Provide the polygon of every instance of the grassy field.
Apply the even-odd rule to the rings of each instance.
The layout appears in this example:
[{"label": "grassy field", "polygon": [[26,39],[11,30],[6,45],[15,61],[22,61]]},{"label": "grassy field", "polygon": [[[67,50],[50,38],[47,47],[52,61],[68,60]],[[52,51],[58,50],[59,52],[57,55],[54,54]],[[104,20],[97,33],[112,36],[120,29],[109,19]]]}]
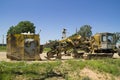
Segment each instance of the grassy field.
[{"label": "grassy field", "polygon": [[45,48],[44,47],[43,52],[47,52],[51,50],[50,48]]},{"label": "grassy field", "polygon": [[6,50],[6,46],[0,46],[0,52],[5,52]]},{"label": "grassy field", "polygon": [[120,59],[110,59],[94,60],[85,60],[85,61],[78,59],[80,60],[68,60],[64,61],[64,62],[59,60],[55,61],[47,62],[40,62],[42,63],[38,62],[33,63],[21,62],[0,62],[0,80],[58,80],[56,79],[62,80],[60,79],[65,80],[93,80],[90,77],[86,76],[81,76],[80,73],[82,69],[87,68],[97,72],[111,74],[112,76],[112,78],[111,80],[115,80],[115,78],[113,76],[118,77],[120,76]]}]

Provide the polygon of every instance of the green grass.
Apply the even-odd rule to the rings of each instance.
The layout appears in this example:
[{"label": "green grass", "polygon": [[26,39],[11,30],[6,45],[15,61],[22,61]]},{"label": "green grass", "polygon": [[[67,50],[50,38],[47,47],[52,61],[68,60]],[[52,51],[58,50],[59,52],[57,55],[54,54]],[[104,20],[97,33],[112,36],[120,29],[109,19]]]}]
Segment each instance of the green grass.
[{"label": "green grass", "polygon": [[16,75],[17,76],[21,75],[23,79],[26,78],[28,78],[28,80],[31,79],[29,80],[36,78],[40,79],[48,77],[50,73],[52,73],[54,68],[57,66],[59,66],[61,62],[57,62],[47,63],[36,63],[30,64],[23,62],[9,63],[11,62],[0,62],[0,72],[1,76],[0,74],[0,80],[14,80],[12,79],[16,80],[17,79]]},{"label": "green grass", "polygon": [[[54,77],[59,77],[59,76],[67,80],[75,80],[79,79],[84,80],[90,80],[90,78],[88,77],[83,77],[83,78],[78,74],[80,74],[80,70],[82,70],[84,68],[88,68],[94,71],[95,70],[101,72],[109,73],[110,74],[114,76],[120,76],[120,59],[104,59],[100,60],[84,60],[86,61],[80,60],[67,60],[63,62],[59,60],[57,61],[46,62],[30,63],[31,64],[24,62],[0,62],[0,80],[13,80],[13,79],[17,80],[21,80],[23,79],[28,80],[39,79],[43,80],[49,78],[53,76]],[[75,77],[75,78],[72,77],[76,76]],[[73,73],[78,73],[76,74]],[[70,75],[72,74],[73,76]]]},{"label": "green grass", "polygon": [[101,72],[104,72],[109,73],[116,76],[120,76],[120,59],[104,59],[100,60],[93,60],[87,61],[87,64],[90,68],[95,69]]},{"label": "green grass", "polygon": [[6,50],[6,46],[0,46],[0,52],[4,52],[3,51],[5,52]]},{"label": "green grass", "polygon": [[50,48],[45,48],[44,47],[43,52],[47,52],[51,50]]}]

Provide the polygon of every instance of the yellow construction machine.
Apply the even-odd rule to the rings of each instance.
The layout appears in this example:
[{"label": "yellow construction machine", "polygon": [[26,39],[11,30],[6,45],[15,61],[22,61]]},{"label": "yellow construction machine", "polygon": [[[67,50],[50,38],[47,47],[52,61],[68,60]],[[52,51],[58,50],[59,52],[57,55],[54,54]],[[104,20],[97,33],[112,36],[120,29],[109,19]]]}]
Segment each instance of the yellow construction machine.
[{"label": "yellow construction machine", "polygon": [[[47,52],[47,54],[46,58],[49,59],[53,58],[62,59],[60,58],[64,55],[71,55],[75,58],[85,58],[89,59],[93,57],[112,57],[114,53],[116,53],[118,51],[116,47],[116,38],[115,34],[106,32],[107,33],[98,33],[94,35],[89,38],[87,37],[83,37],[77,34],[74,36],[69,37],[55,42],[51,48],[51,50]],[[42,44],[40,47],[40,42],[39,35],[37,34],[28,34],[23,33],[25,34],[11,34],[7,35],[7,57],[11,59],[12,60],[41,60],[40,55],[41,52],[42,54],[43,48]]]},{"label": "yellow construction machine", "polygon": [[47,58],[49,59],[55,57],[54,55],[56,55],[56,58],[61,59],[62,55],[60,54],[64,53],[64,54],[68,53],[72,54],[74,58],[80,58],[78,57],[85,58],[100,57],[112,57],[114,53],[118,52],[117,51],[116,44],[116,39],[115,34],[111,33],[107,33],[108,32],[104,33],[98,33],[93,36],[89,38],[87,37],[83,37],[79,35],[75,35],[74,37],[69,37],[65,39],[58,41],[54,44],[50,51],[47,52]]},{"label": "yellow construction machine", "polygon": [[77,51],[78,53],[78,48],[77,50],[78,46],[81,50],[85,50],[87,53],[89,51],[88,47],[89,45],[87,39],[82,37],[80,35],[76,35],[72,37],[69,37],[65,39],[55,42],[51,48],[51,50],[47,52],[47,57],[45,58],[49,59],[53,58],[62,59],[60,58],[64,55],[71,55],[72,53],[73,57],[78,58],[82,56],[83,55],[83,51],[80,51],[82,52],[78,54]]},{"label": "yellow construction machine", "polygon": [[11,34],[7,35],[7,58],[11,59],[12,60],[41,60],[40,56],[40,52],[41,54],[43,50],[42,45],[40,47],[40,42],[39,35],[38,34],[34,34],[28,33],[30,34],[26,33],[22,33],[24,34]]},{"label": "yellow construction machine", "polygon": [[89,41],[90,41],[90,51],[87,55],[89,58],[94,57],[100,57],[98,56],[103,57],[112,57],[114,53],[118,52],[117,51],[116,44],[116,37],[114,33],[110,33],[107,32],[103,33],[98,33],[91,37]]}]

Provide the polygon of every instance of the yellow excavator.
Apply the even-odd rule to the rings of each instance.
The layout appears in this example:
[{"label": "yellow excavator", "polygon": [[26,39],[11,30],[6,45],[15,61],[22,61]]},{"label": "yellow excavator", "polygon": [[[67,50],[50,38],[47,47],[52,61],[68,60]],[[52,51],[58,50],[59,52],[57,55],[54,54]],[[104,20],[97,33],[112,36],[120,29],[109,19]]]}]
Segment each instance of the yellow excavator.
[{"label": "yellow excavator", "polygon": [[[80,57],[85,58],[89,58],[89,59],[93,57],[112,57],[114,53],[118,52],[117,51],[116,44],[116,39],[115,34],[106,32],[104,33],[98,33],[93,36],[89,38],[87,37],[83,37],[79,35],[75,35],[74,37],[69,37],[65,39],[58,41],[54,44],[50,51],[47,52],[47,58],[49,59],[55,57],[59,59],[61,59],[61,57],[62,55],[60,54],[64,52],[64,54],[70,53],[72,54],[74,58],[78,58]],[[57,56],[54,56],[55,55]]]},{"label": "yellow excavator", "polygon": [[116,38],[114,33],[110,33],[106,32],[107,33],[98,33],[91,37],[90,40],[90,51],[87,55],[89,58],[94,57],[100,57],[98,56],[103,57],[112,57],[114,53],[118,52],[117,51],[116,44]]},{"label": "yellow excavator", "polygon": [[55,42],[51,48],[51,50],[47,52],[47,57],[45,58],[49,59],[54,58],[61,59],[62,55],[67,55],[71,54],[69,55],[73,54],[73,57],[78,58],[78,55],[79,57],[83,55],[83,53],[79,54],[77,54],[77,51],[78,45],[80,49],[81,47],[81,50],[84,50],[88,52],[89,51],[88,46],[89,44],[86,38],[84,38],[79,35],[76,35],[72,37],[69,37],[65,39]]}]

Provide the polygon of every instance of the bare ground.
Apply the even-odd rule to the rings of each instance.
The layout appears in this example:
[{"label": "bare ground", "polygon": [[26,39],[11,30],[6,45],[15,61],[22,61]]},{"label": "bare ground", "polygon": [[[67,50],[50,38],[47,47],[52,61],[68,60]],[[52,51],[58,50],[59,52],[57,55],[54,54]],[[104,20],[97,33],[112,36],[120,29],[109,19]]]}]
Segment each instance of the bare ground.
[{"label": "bare ground", "polygon": [[[6,57],[6,52],[0,52],[0,61],[8,61],[6,62],[12,61]],[[41,55],[40,53],[40,56],[42,60],[42,62],[47,61],[49,61],[44,57],[46,57],[46,53],[42,53]],[[71,59],[72,59],[72,56],[62,56],[62,60]],[[54,58],[51,60],[56,60]],[[31,62],[33,62],[32,60]],[[35,61],[34,60],[34,62],[35,62]]]},{"label": "bare ground", "polygon": [[94,71],[90,69],[86,68],[85,68],[81,70],[80,74],[82,77],[86,76],[93,80],[120,80],[120,77],[115,77],[110,74],[105,73],[101,73],[97,71]]},{"label": "bare ground", "polygon": [[[12,61],[6,57],[6,52],[0,52],[0,61]],[[43,62],[44,61],[49,61],[44,57],[46,57],[46,53],[42,53],[41,55],[40,53],[40,56]],[[72,56],[62,56],[62,60],[72,59]],[[113,56],[113,58],[120,58],[120,57],[116,52]],[[54,61],[54,58],[53,59]]]}]

